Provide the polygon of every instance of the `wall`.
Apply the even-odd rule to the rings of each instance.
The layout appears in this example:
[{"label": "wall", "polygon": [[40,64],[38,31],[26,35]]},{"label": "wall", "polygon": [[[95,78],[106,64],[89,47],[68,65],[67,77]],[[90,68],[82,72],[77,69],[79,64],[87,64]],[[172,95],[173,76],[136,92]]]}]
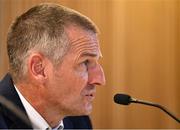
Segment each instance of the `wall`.
[{"label": "wall", "polygon": [[6,36],[8,28],[11,22],[15,17],[35,4],[43,2],[53,2],[61,4],[77,10],[91,18],[99,27],[101,31],[100,40],[103,56],[101,62],[104,68],[107,82],[106,86],[97,88],[97,95],[94,104],[93,112],[91,115],[94,126],[94,128],[180,128],[179,124],[170,118],[164,113],[158,109],[140,105],[121,106],[113,103],[113,95],[117,93],[128,93],[134,97],[151,101],[156,102],[168,107],[174,114],[180,117],[180,102],[177,100],[180,99],[180,79],[179,81],[180,73],[180,43],[180,0],[58,0],[0,0],[0,77],[1,79],[8,69],[8,62],[6,52]]}]

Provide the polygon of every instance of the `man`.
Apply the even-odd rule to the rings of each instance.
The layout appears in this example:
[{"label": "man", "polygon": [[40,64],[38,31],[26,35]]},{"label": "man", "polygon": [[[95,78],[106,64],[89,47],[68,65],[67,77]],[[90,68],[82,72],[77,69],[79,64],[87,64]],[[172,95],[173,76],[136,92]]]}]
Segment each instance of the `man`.
[{"label": "man", "polygon": [[[10,65],[10,73],[0,82],[0,93],[2,97],[0,116],[1,128],[26,128],[51,129],[56,129],[64,127],[67,128],[91,128],[90,120],[88,116],[81,116],[84,115],[89,115],[92,110],[92,102],[95,96],[96,89],[96,85],[105,85],[105,78],[103,70],[97,60],[102,56],[99,45],[97,35],[98,31],[97,28],[91,20],[83,15],[75,11],[59,5],[46,3],[35,6],[17,18],[12,25],[8,34],[7,42],[7,46]],[[17,107],[13,106],[12,101]]]}]

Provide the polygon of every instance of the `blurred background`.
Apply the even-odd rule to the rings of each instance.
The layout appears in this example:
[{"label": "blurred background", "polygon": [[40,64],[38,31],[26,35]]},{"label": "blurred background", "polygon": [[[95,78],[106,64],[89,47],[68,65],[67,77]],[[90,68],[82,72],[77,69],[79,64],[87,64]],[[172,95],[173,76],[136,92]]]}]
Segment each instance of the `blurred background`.
[{"label": "blurred background", "polygon": [[172,128],[170,129],[180,128],[180,125],[159,109],[146,106],[133,104],[129,106],[124,106],[118,105],[113,102],[113,95],[117,93],[127,93],[134,97],[158,103],[165,106],[178,117],[180,117],[180,37],[180,0],[0,0],[0,79],[2,79],[4,74],[6,74],[8,70],[8,61],[6,49],[6,37],[9,26],[14,18],[34,5],[44,2],[54,2],[74,9],[84,14],[92,19],[98,26],[101,32],[99,36],[103,55],[103,59],[100,61],[105,71],[107,83],[106,86],[98,87],[93,111],[91,115],[94,128],[105,129],[110,129],[121,128],[125,129],[132,128],[152,128],[150,129],[159,128]]}]

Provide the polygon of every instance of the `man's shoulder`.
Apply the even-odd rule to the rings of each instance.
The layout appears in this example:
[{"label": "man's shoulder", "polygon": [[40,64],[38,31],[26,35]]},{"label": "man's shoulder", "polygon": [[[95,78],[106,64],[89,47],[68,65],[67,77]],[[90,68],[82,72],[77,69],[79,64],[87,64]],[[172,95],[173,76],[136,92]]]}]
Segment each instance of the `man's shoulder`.
[{"label": "man's shoulder", "polygon": [[18,100],[19,100],[16,90],[15,90],[13,82],[10,74],[6,74],[2,80],[0,82],[0,96],[1,96],[10,101],[15,103],[19,103]]},{"label": "man's shoulder", "polygon": [[[10,75],[11,74],[6,74],[4,78],[0,81],[0,129],[9,128],[13,128],[11,129],[18,128],[33,128],[29,125],[30,123],[28,119],[24,108],[22,104],[14,87],[12,79]],[[27,122],[29,123],[26,123]]]},{"label": "man's shoulder", "polygon": [[3,128],[3,129],[7,129],[7,123],[6,125],[5,120],[1,112],[0,113],[0,129]]},{"label": "man's shoulder", "polygon": [[0,82],[0,92],[4,91],[9,88],[5,87],[7,86],[12,86],[13,84],[12,79],[9,73],[7,73]]}]

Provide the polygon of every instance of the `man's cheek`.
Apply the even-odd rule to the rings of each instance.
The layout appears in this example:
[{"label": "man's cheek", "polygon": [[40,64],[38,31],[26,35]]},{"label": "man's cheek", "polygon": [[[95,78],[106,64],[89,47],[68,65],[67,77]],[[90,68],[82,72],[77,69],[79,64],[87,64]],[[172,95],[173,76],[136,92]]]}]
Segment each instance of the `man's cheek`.
[{"label": "man's cheek", "polygon": [[84,81],[88,80],[88,71],[82,71],[84,72],[80,72],[76,73],[77,78],[81,79],[79,80],[84,80]]}]

